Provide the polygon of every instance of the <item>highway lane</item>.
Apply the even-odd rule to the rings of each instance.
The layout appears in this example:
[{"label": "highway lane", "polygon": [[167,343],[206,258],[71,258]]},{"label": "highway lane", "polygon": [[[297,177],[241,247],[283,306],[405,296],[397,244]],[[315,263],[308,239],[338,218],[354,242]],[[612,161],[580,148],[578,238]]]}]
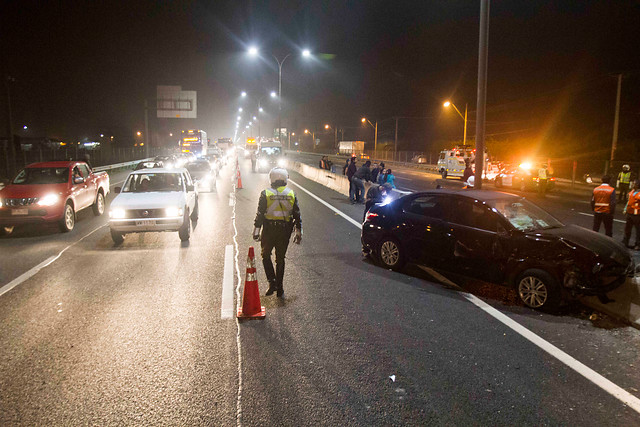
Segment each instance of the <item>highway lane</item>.
[{"label": "highway lane", "polygon": [[[241,160],[243,189],[236,192],[235,223],[228,200],[230,171],[227,167],[218,181],[218,193],[201,195],[201,216],[188,245],[182,245],[175,232],[127,236],[123,245],[115,248],[105,227],[65,252],[60,259],[0,299],[0,424],[88,424],[271,425],[468,424],[639,424],[640,416],[613,397],[469,302],[463,294],[440,284],[419,269],[409,268],[405,274],[383,270],[360,256],[359,229],[292,183],[301,205],[304,228],[303,245],[289,247],[284,299],[261,297],[268,311],[266,320],[240,322],[240,350],[238,354],[236,321],[220,319],[225,246],[233,243],[237,228],[239,276],[244,280],[248,246],[255,245],[250,235],[259,193],[267,183],[266,174],[251,174],[249,161]],[[640,386],[637,349],[640,342],[637,330],[613,323],[598,327],[573,312],[554,317],[480,295],[491,305],[635,395]],[[345,197],[292,173],[293,181],[358,222],[362,217],[362,206],[349,204]],[[258,260],[261,293],[267,288],[264,273]],[[236,419],[239,397],[241,413]]]},{"label": "highway lane", "polygon": [[[91,208],[87,208],[77,213],[75,229],[68,233],[62,233],[57,226],[53,224],[16,227],[15,231],[9,236],[0,236],[0,250],[2,266],[0,270],[0,288],[35,266],[56,255],[66,247],[76,242],[94,230],[107,224],[108,220],[107,209],[101,217],[95,217]],[[122,170],[109,173],[110,179],[111,192],[107,197],[107,205],[114,198],[113,190],[115,186],[121,185],[130,171]]]}]

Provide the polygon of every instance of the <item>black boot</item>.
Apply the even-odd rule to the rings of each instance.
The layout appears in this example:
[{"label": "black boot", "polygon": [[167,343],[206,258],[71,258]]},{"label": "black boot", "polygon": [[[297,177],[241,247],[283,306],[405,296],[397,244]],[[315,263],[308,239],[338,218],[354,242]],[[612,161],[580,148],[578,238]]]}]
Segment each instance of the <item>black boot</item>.
[{"label": "black boot", "polygon": [[269,282],[269,287],[265,294],[266,296],[270,296],[271,295],[278,289],[274,280]]},{"label": "black boot", "polygon": [[276,293],[277,297],[282,298],[284,297],[284,291],[282,285],[283,284],[279,284],[277,288],[277,289]]}]

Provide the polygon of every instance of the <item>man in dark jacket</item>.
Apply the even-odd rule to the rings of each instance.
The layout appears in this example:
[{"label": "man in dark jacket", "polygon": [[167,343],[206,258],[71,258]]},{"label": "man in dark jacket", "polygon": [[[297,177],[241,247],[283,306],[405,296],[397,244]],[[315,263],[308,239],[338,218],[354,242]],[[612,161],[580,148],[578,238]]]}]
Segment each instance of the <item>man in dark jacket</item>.
[{"label": "man in dark jacket", "polygon": [[356,187],[356,203],[364,203],[364,181],[371,182],[371,172],[370,167],[371,163],[368,159],[364,165],[360,167],[352,177],[352,182],[354,183],[354,187]]},{"label": "man in dark jacket", "polygon": [[352,157],[348,167],[347,168],[345,173],[350,183],[349,192],[349,196],[351,203],[356,203],[357,197],[356,198],[355,186],[353,183],[352,179],[355,174],[357,170],[356,162],[356,158]]},{"label": "man in dark jacket", "polygon": [[390,184],[386,183],[381,185],[376,184],[372,184],[367,192],[364,212],[363,221],[366,217],[366,214],[373,205],[377,203],[383,203],[386,197],[391,193],[392,189]]}]

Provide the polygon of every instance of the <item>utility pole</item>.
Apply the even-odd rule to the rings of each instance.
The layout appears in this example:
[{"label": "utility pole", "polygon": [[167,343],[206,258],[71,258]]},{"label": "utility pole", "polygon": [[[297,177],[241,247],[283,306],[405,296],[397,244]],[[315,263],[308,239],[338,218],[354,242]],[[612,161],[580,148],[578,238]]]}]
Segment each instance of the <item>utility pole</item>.
[{"label": "utility pole", "polygon": [[144,140],[145,148],[145,157],[149,158],[150,157],[149,150],[149,138],[148,133],[149,135],[148,118],[148,101],[146,98],[144,104],[145,126]]},{"label": "utility pole", "polygon": [[394,148],[394,161],[397,161],[397,157],[398,139],[398,125],[399,117],[395,117],[395,129]]},{"label": "utility pole", "polygon": [[474,188],[478,189],[482,189],[482,175],[484,167],[485,130],[486,108],[486,96],[487,74],[489,26],[489,18],[490,0],[481,0],[480,20],[479,41],[478,76],[477,91],[476,126],[476,146],[475,169],[475,179]]},{"label": "utility pole", "polygon": [[17,162],[17,158],[14,139],[13,137],[12,116],[11,104],[10,89],[10,84],[15,82],[15,78],[14,78],[6,74],[4,79],[5,83],[7,98],[7,141],[11,155],[11,164],[9,164],[9,159],[7,159],[7,174],[12,175],[15,171],[16,164]]},{"label": "utility pole", "polygon": [[621,94],[622,74],[618,74],[617,91],[615,112],[612,142],[611,154],[610,161],[613,162],[615,156],[615,152],[617,148],[618,135],[619,121],[619,115]]}]

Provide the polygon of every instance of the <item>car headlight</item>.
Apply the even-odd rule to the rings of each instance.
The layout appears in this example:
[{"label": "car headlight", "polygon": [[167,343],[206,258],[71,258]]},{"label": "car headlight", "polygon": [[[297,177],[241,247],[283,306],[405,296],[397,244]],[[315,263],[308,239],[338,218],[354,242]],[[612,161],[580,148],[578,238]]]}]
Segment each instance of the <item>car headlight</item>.
[{"label": "car headlight", "polygon": [[168,217],[178,217],[183,215],[183,211],[182,208],[174,207],[169,207],[165,209],[165,215]]},{"label": "car headlight", "polygon": [[109,214],[110,218],[117,219],[121,219],[125,218],[126,214],[125,210],[120,208],[110,209]]},{"label": "car headlight", "polygon": [[55,194],[47,194],[36,203],[40,206],[52,206],[56,204],[60,199],[59,195]]},{"label": "car headlight", "polygon": [[267,162],[265,159],[260,159],[259,161],[259,165],[265,167],[263,166],[267,166],[268,163]]},{"label": "car headlight", "polygon": [[167,163],[163,166],[167,169],[171,169],[173,168],[173,164],[171,163]]},{"label": "car headlight", "polygon": [[277,163],[279,167],[285,167],[286,165],[286,161],[283,159],[279,159]]}]

